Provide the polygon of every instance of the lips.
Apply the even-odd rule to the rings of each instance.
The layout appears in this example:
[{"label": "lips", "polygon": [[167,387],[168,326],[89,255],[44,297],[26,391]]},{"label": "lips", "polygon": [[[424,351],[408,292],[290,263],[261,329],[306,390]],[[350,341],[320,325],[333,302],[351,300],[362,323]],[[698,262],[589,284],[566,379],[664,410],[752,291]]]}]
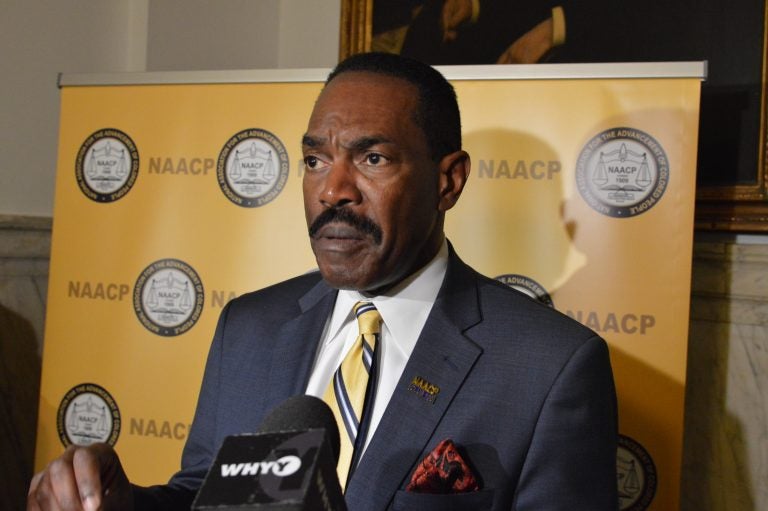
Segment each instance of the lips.
[{"label": "lips", "polygon": [[347,253],[356,251],[362,245],[367,245],[368,240],[368,236],[357,229],[346,224],[332,223],[326,225],[319,230],[312,239],[312,243],[316,251],[326,252]]},{"label": "lips", "polygon": [[322,238],[331,239],[343,239],[360,240],[364,239],[366,235],[356,228],[347,224],[339,223],[330,223],[322,227],[314,234],[313,238],[318,239]]}]

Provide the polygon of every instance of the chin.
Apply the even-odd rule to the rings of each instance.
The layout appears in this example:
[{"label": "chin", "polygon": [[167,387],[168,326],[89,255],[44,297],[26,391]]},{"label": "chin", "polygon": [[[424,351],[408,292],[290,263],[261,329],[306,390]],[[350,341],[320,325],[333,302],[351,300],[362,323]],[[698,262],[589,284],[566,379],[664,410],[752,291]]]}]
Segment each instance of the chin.
[{"label": "chin", "polygon": [[322,278],[332,287],[341,290],[351,290],[374,295],[385,291],[395,285],[382,279],[377,280],[368,278],[365,276],[359,276],[340,275],[336,273],[326,273],[321,270]]},{"label": "chin", "polygon": [[326,282],[332,287],[336,289],[353,290],[363,290],[366,286],[366,281],[362,276],[353,274],[346,271],[341,271],[323,266],[324,265],[319,265],[320,272]]}]

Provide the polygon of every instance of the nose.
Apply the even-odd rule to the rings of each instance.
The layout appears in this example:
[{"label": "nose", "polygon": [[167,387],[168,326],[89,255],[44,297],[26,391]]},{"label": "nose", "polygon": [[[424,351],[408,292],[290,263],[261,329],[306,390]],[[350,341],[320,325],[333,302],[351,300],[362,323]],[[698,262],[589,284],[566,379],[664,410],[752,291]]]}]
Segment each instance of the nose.
[{"label": "nose", "polygon": [[358,187],[357,180],[360,177],[354,165],[350,162],[342,160],[334,162],[326,174],[320,196],[320,201],[326,208],[337,208],[349,205],[359,204],[362,199],[362,195]]}]

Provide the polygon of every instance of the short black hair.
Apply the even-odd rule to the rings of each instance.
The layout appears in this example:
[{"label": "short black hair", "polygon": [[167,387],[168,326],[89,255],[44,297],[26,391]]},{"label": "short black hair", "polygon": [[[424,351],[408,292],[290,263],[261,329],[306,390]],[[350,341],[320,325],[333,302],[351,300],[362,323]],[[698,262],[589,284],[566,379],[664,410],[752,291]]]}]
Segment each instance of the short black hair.
[{"label": "short black hair", "polygon": [[462,149],[460,115],[454,87],[439,72],[430,66],[419,61],[393,54],[376,52],[354,54],[338,64],[329,75],[325,83],[326,85],[339,75],[349,72],[369,72],[403,79],[416,87],[419,95],[414,120],[424,133],[428,143],[432,159],[438,162],[443,156]]}]

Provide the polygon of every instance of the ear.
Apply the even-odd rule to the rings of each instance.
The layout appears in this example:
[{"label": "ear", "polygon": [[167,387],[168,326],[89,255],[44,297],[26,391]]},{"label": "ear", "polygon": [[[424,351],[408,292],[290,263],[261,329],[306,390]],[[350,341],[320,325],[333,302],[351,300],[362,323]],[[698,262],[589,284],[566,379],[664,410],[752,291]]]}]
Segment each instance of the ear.
[{"label": "ear", "polygon": [[439,174],[438,178],[439,194],[439,198],[438,207],[439,211],[444,212],[452,208],[458,200],[462,192],[468,178],[470,171],[471,163],[469,155],[464,151],[457,151],[444,156],[438,164]]}]

